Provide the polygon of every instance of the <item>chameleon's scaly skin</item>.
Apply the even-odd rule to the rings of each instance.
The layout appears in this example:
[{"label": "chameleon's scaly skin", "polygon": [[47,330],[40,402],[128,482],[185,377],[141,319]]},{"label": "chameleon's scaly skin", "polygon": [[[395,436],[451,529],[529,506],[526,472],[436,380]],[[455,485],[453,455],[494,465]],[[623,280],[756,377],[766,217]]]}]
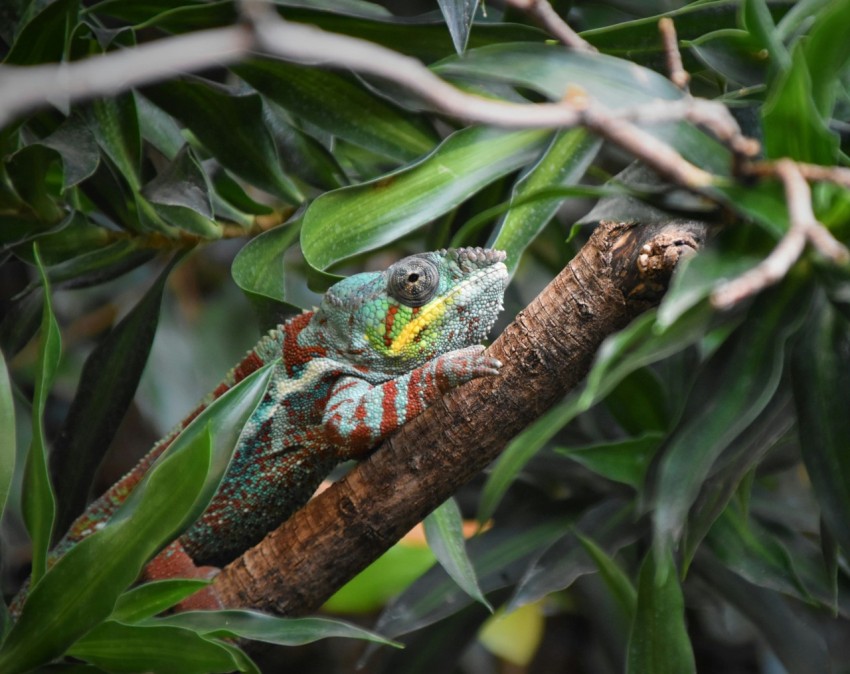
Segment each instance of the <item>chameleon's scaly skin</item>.
[{"label": "chameleon's scaly skin", "polygon": [[[467,248],[409,256],[383,272],[357,274],[336,284],[326,294],[319,309],[295,317],[263,338],[212,394],[177,430],[181,430],[212,400],[265,363],[277,363],[265,397],[247,423],[227,473],[206,511],[178,540],[196,563],[222,565],[242,553],[302,506],[333,466],[341,461],[360,458],[453,387],[477,377],[496,374],[501,363],[482,354],[478,343],[485,337],[502,306],[503,294],[508,278],[501,251]],[[60,552],[103,525],[177,433],[158,443],[134,470],[96,501],[74,524],[59,547]]]}]

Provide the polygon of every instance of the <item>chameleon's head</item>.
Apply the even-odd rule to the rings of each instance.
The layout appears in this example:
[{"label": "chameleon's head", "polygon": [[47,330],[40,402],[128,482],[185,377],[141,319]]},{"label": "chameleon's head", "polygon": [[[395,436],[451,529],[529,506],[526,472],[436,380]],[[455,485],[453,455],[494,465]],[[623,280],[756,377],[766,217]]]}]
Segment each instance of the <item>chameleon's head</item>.
[{"label": "chameleon's head", "polygon": [[326,294],[319,311],[324,329],[331,335],[330,342],[348,361],[391,374],[410,370],[445,352],[478,343],[485,338],[502,308],[503,295],[508,279],[504,251],[478,248],[461,248],[419,254],[402,259],[383,272],[373,272],[354,275],[334,285]]}]

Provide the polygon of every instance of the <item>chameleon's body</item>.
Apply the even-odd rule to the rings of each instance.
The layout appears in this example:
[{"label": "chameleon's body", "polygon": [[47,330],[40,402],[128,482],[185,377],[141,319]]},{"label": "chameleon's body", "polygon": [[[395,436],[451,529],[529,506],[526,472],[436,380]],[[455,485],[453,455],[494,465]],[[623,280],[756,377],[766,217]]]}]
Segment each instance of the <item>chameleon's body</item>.
[{"label": "chameleon's body", "polygon": [[173,439],[207,404],[252,372],[272,361],[275,370],[264,398],[247,423],[229,469],[205,513],[180,537],[178,545],[197,563],[221,565],[242,553],[306,502],[318,484],[338,462],[364,457],[379,443],[453,387],[477,377],[497,373],[500,363],[482,355],[480,345],[500,311],[507,278],[503,252],[481,249],[457,249],[408,257],[383,272],[358,274],[336,284],[327,292],[319,309],[299,315],[267,334],[211,395],[177,430],[154,447],[136,468],[99,499],[72,525],[59,547],[59,553],[103,525]]}]

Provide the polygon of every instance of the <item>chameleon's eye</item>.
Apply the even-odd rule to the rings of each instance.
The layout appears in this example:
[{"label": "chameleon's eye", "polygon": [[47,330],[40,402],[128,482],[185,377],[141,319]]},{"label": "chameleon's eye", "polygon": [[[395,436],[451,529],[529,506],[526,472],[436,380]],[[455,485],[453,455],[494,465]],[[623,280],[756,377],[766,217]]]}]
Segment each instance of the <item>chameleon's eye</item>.
[{"label": "chameleon's eye", "polygon": [[437,289],[439,281],[439,274],[436,266],[427,259],[419,257],[411,257],[403,260],[389,268],[387,290],[389,295],[405,305],[411,307],[420,307],[432,299]]}]

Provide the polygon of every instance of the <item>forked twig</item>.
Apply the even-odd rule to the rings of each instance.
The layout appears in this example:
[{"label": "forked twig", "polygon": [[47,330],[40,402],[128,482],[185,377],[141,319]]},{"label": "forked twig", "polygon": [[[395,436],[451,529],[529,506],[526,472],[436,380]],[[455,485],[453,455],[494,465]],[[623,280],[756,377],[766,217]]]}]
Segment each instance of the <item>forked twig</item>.
[{"label": "forked twig", "polygon": [[805,249],[807,243],[811,244],[817,252],[836,264],[843,264],[850,261],[850,251],[832,236],[825,226],[817,220],[813,211],[810,188],[799,165],[790,159],[781,159],[772,164],[773,171],[783,184],[789,216],[789,229],[771,253],[757,265],[743,274],[717,288],[711,296],[712,304],[717,308],[726,309],[778,282],[784,278]]}]

